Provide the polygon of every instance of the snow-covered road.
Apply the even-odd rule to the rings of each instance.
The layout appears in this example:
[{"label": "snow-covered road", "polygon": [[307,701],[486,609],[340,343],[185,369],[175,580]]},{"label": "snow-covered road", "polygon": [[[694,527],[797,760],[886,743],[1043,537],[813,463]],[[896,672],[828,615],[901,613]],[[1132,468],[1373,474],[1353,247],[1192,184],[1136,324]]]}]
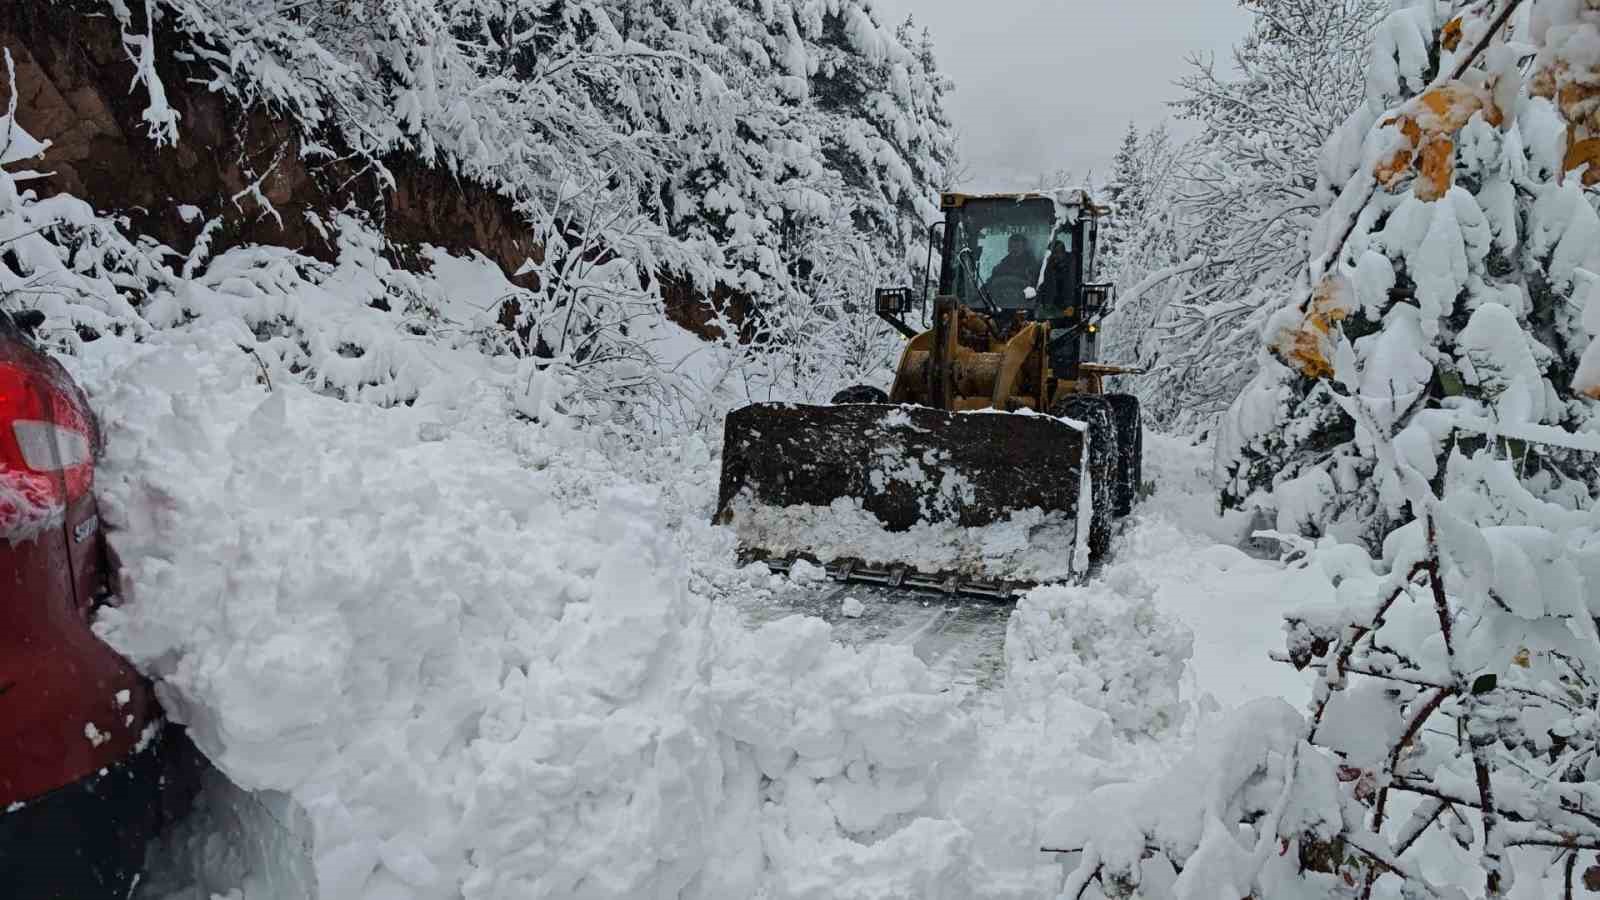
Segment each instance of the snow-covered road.
[{"label": "snow-covered road", "polygon": [[1146,435],[1146,477],[1155,479],[1156,493],[1139,508],[1136,519],[1116,548],[1116,564],[1134,568],[1155,587],[1154,604],[1193,630],[1192,688],[1229,708],[1261,696],[1280,696],[1299,706],[1309,694],[1304,680],[1285,665],[1271,661],[1268,653],[1283,648],[1282,614],[1288,609],[1327,596],[1326,579],[1307,576],[1278,562],[1254,558],[1238,548],[1249,527],[1246,517],[1237,513],[1218,515],[1215,491],[1210,484],[1211,447],[1152,433]]},{"label": "snow-covered road", "polygon": [[1232,709],[1266,695],[1302,705],[1309,694],[1304,677],[1268,656],[1282,646],[1281,616],[1286,609],[1324,597],[1328,581],[1316,573],[1248,555],[1237,547],[1248,526],[1243,516],[1218,514],[1209,481],[1210,447],[1151,433],[1146,438],[1146,475],[1156,489],[1126,522],[1104,569],[1088,585],[1043,587],[1014,605],[956,599],[826,581],[819,569],[802,567],[794,577],[756,578],[727,597],[750,628],[798,615],[830,622],[833,640],[853,646],[907,646],[978,724],[977,745],[969,764],[946,768],[939,809],[973,835],[969,866],[982,873],[980,896],[1052,897],[1059,874],[1051,858],[1037,852],[1049,819],[1106,782],[1158,775]]},{"label": "snow-covered road", "polygon": [[[1146,436],[1146,469],[1157,489],[1123,525],[1106,571],[1132,571],[1152,589],[1153,606],[1191,629],[1195,644],[1186,686],[1196,701],[1207,695],[1225,709],[1264,695],[1279,696],[1297,704],[1306,699],[1305,681],[1269,658],[1269,652],[1282,647],[1281,615],[1286,609],[1320,597],[1327,587],[1323,579],[1298,577],[1299,572],[1277,561],[1255,558],[1238,548],[1248,522],[1238,514],[1219,515],[1209,481],[1210,447],[1153,433]],[[1013,605],[832,582],[818,568],[801,566],[800,573],[774,592],[740,597],[747,621],[757,624],[796,614],[819,617],[833,625],[835,639],[853,645],[876,642],[905,643],[931,668],[948,673],[957,688],[998,689],[1002,680],[1004,639]]]}]

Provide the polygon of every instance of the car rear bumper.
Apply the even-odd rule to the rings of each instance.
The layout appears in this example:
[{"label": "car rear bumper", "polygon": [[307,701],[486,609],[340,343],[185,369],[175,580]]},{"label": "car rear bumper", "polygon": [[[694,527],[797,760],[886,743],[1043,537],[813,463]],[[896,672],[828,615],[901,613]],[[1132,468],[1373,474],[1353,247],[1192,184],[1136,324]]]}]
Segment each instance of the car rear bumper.
[{"label": "car rear bumper", "polygon": [[153,738],[122,760],[87,777],[8,810],[0,810],[0,884],[9,900],[124,900],[132,894],[145,864],[145,846],[192,798],[193,787],[174,761],[186,756],[187,738],[178,727],[159,727]]}]

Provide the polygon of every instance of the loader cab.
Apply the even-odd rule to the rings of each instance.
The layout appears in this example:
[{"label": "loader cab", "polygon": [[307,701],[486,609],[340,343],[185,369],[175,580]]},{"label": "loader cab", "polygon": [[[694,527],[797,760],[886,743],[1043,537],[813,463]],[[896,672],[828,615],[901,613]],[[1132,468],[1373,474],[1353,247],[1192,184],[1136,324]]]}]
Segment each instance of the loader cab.
[{"label": "loader cab", "polygon": [[1043,194],[972,195],[948,193],[940,197],[944,215],[940,248],[942,257],[937,294],[956,296],[964,305],[985,309],[989,302],[1002,309],[1024,312],[1029,319],[1075,318],[1079,290],[1091,272],[1097,209],[1085,198],[1069,206]]},{"label": "loader cab", "polygon": [[1038,193],[973,195],[947,192],[940,197],[944,220],[934,228],[941,254],[937,295],[954,296],[962,305],[977,309],[994,308],[1020,321],[1050,321],[1054,329],[1073,331],[1075,338],[1052,342],[1052,358],[1062,370],[1097,359],[1098,317],[1111,298],[1107,286],[1091,284],[1098,233],[1098,218],[1107,211],[1095,205],[1085,193],[1073,191],[1054,196]]}]

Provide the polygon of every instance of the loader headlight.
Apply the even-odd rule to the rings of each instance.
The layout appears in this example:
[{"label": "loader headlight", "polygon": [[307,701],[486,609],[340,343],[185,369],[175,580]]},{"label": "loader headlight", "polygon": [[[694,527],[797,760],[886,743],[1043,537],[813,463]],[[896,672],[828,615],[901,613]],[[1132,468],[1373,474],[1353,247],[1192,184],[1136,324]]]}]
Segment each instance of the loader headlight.
[{"label": "loader headlight", "polygon": [[876,310],[879,314],[898,315],[908,311],[911,305],[911,289],[904,287],[898,288],[878,288],[875,295]]},{"label": "loader headlight", "polygon": [[1099,329],[1097,324],[1089,324],[1087,327],[1087,331],[1089,334],[1093,334],[1097,333]]}]

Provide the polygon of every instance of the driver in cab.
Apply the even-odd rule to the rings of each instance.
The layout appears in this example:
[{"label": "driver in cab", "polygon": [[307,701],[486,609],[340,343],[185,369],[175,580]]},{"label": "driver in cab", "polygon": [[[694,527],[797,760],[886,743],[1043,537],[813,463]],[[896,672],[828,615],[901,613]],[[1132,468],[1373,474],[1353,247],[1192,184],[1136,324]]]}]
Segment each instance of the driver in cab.
[{"label": "driver in cab", "polygon": [[1038,280],[1040,269],[1040,260],[1032,251],[1025,236],[1020,234],[1014,234],[1009,237],[1007,255],[992,269],[985,291],[995,297],[1000,306],[1015,307],[1028,305],[1024,293],[1025,288],[1034,286]]}]

